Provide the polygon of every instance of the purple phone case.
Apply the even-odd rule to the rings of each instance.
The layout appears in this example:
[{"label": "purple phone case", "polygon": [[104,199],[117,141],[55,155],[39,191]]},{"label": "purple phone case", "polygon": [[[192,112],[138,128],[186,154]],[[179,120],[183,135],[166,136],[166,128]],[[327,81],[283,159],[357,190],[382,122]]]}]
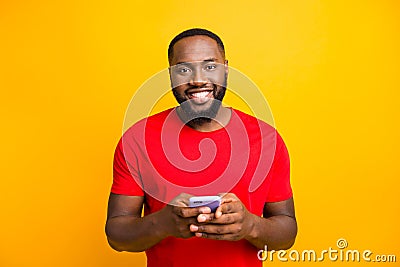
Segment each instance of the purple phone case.
[{"label": "purple phone case", "polygon": [[209,203],[206,204],[206,206],[208,206],[211,210],[212,213],[214,213],[219,206],[220,205],[220,201],[218,200],[214,200],[216,201],[213,201]]},{"label": "purple phone case", "polygon": [[214,213],[219,206],[221,201],[221,199],[217,199],[209,202],[202,201],[198,201],[198,203],[196,203],[197,201],[191,204],[191,207],[195,207],[206,206],[210,208],[212,213]]}]

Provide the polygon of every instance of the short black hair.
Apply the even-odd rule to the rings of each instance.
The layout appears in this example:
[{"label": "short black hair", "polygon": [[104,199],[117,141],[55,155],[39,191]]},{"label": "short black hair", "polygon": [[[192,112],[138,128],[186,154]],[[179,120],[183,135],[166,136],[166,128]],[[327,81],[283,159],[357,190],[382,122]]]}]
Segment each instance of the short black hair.
[{"label": "short black hair", "polygon": [[210,37],[211,38],[216,41],[219,48],[223,56],[225,56],[225,52],[224,45],[222,41],[219,36],[218,36],[214,33],[208,30],[200,28],[194,28],[183,31],[179,34],[173,38],[169,45],[168,50],[168,59],[170,62],[173,56],[173,48],[176,43],[177,42],[182,39],[188,37],[201,35]]}]

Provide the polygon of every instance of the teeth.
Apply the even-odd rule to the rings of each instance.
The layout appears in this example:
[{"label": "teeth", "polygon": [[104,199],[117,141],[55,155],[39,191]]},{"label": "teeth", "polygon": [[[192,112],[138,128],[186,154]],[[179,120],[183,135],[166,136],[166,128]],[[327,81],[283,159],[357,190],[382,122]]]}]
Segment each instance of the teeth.
[{"label": "teeth", "polygon": [[196,98],[205,98],[209,93],[209,91],[204,91],[200,92],[193,93],[190,95]]}]

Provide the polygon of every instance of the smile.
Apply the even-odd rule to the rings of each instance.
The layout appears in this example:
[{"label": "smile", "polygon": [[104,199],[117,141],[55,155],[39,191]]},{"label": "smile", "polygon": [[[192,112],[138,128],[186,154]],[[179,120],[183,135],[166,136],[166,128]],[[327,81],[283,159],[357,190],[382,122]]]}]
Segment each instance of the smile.
[{"label": "smile", "polygon": [[186,94],[188,95],[190,99],[209,98],[212,98],[213,96],[213,91],[211,90],[204,90],[200,91],[194,91],[190,92],[190,91]]}]

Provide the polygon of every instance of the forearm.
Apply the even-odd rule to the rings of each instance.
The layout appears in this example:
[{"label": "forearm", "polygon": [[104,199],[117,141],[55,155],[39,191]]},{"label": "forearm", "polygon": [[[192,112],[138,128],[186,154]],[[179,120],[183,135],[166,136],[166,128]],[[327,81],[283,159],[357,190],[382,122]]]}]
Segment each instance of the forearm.
[{"label": "forearm", "polygon": [[143,217],[130,216],[132,215],[112,217],[107,220],[106,231],[108,241],[111,247],[118,251],[123,251],[138,252],[143,251],[153,246],[168,236],[167,231],[162,226],[163,224],[159,222],[162,215],[160,211]]},{"label": "forearm", "polygon": [[268,250],[274,250],[287,249],[291,247],[294,243],[297,232],[297,225],[296,220],[292,217],[285,215],[277,215],[266,218],[260,217],[256,215],[252,214],[253,218],[253,223],[252,228],[250,232],[246,238],[249,242],[258,248],[263,249],[267,246]]}]

